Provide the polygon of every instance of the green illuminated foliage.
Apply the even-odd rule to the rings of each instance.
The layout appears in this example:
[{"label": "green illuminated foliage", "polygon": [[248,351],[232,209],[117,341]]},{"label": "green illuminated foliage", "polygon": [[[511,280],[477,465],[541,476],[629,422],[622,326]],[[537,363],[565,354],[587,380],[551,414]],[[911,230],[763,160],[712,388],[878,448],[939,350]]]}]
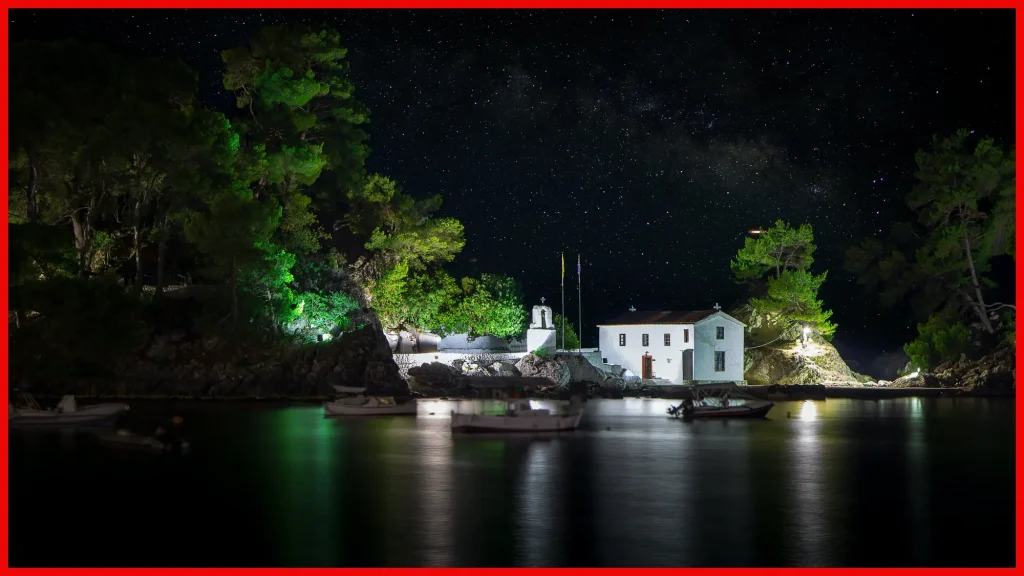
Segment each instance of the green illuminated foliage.
[{"label": "green illuminated foliage", "polygon": [[352,324],[349,314],[359,308],[358,302],[354,298],[343,292],[333,292],[326,294],[307,292],[298,296],[299,302],[299,317],[305,321],[305,329],[312,341],[322,334],[336,334],[345,330]]},{"label": "green illuminated foliage", "polygon": [[754,310],[766,316],[775,324],[796,323],[815,330],[827,339],[831,339],[836,329],[836,325],[830,321],[833,311],[823,310],[821,301],[816,298],[821,285],[826,278],[827,272],[816,276],[805,270],[788,270],[775,277],[769,277],[767,292],[764,298],[753,298],[750,302]]},{"label": "green illuminated foliage", "polygon": [[[252,189],[255,197],[263,202],[272,197],[284,208],[282,228],[274,240],[287,250],[299,254],[309,254],[319,249],[326,235],[317,220],[312,200],[316,198],[335,208],[344,198],[335,192],[345,190],[362,177],[362,167],[368,152],[365,132],[360,128],[368,119],[367,109],[353,97],[354,88],[348,76],[347,51],[340,43],[340,36],[336,31],[310,29],[306,27],[267,27],[256,33],[247,45],[222,51],[224,87],[235,93],[238,106],[247,111],[237,120],[243,135],[239,158],[239,175]],[[333,185],[316,186],[325,172],[333,172]]]},{"label": "green illuminated foliage", "polygon": [[761,279],[766,273],[773,272],[776,277],[786,270],[807,270],[813,262],[813,254],[816,248],[813,242],[813,229],[808,223],[794,229],[779,219],[774,226],[764,231],[757,238],[746,238],[743,248],[738,251],[736,259],[731,262],[730,266],[736,278],[741,281],[755,281]]},{"label": "green illuminated foliage", "polygon": [[422,270],[431,264],[449,262],[461,251],[465,243],[462,224],[454,218],[432,217],[441,205],[441,197],[435,195],[422,200],[416,200],[406,193],[392,180],[379,175],[370,175],[363,186],[349,190],[348,199],[350,203],[349,226],[356,233],[371,232],[365,248],[381,257],[384,262],[406,261],[412,270]]},{"label": "green illuminated foliage", "polygon": [[[556,333],[556,339],[560,348],[566,350],[577,350],[580,346],[580,341],[573,327],[573,324],[560,314],[555,314],[553,323]],[[563,333],[564,335],[564,344],[563,341]]]},{"label": "green illuminated foliage", "polygon": [[832,337],[837,327],[830,320],[833,312],[822,309],[823,304],[817,297],[821,285],[827,276],[827,272],[815,276],[808,270],[813,262],[813,254],[816,249],[812,228],[808,223],[795,228],[780,219],[770,228],[764,231],[756,238],[748,238],[730,265],[736,280],[753,285],[755,297],[749,300],[753,313],[766,319],[767,326],[778,329],[767,333],[773,333],[797,324],[815,330],[828,340]]},{"label": "green illuminated foliage", "polygon": [[918,325],[918,338],[904,346],[904,351],[910,358],[913,365],[925,370],[933,369],[941,363],[957,361],[961,354],[966,354],[970,348],[970,334],[968,328],[956,318],[954,314],[945,313],[934,316],[928,322]]}]

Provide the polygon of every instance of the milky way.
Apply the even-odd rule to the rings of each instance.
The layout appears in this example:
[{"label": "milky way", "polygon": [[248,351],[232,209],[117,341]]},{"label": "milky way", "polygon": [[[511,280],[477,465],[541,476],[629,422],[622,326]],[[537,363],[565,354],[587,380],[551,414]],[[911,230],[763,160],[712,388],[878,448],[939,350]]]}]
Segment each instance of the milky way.
[{"label": "milky way", "polygon": [[[939,135],[963,126],[1011,142],[1013,124],[1013,13],[960,11],[802,12],[653,11],[641,12],[353,12],[93,11],[89,13],[11,11],[11,39],[76,37],[186,61],[200,72],[204,103],[232,114],[231,96],[221,89],[219,51],[240,44],[261,25],[301,22],[341,30],[359,96],[372,109],[370,169],[393,176],[412,194],[443,194],[445,214],[459,218],[466,226],[467,248],[451,268],[456,273],[504,272],[521,279],[530,304],[544,296],[559,305],[559,252],[583,258],[584,345],[596,345],[595,322],[626,309],[696,309],[731,304],[741,293],[730,277],[728,263],[750,228],[770,225],[777,218],[813,224],[819,249],[814,270],[830,270],[821,296],[839,324],[837,339],[880,351],[902,342],[910,323],[893,327],[874,302],[855,289],[841,265],[843,251],[853,242],[884,230],[903,213],[903,199],[913,181],[914,151]],[[567,266],[567,309],[576,317],[575,265]]]}]

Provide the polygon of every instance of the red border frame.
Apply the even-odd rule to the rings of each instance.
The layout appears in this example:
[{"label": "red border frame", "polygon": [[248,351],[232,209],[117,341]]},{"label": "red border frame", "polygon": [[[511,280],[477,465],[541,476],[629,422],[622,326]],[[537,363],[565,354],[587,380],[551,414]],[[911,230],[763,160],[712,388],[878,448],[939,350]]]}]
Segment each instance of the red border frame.
[{"label": "red border frame", "polygon": [[[1021,29],[1024,24],[1023,0],[990,0],[974,3],[967,0],[927,0],[923,1],[847,0],[840,1],[818,0],[620,0],[439,0],[341,1],[307,0],[289,5],[283,9],[309,8],[366,9],[482,8],[557,9],[599,8],[604,9],[703,8],[829,8],[845,9],[912,8],[916,9],[989,8],[1015,9],[1016,101],[1015,117],[1016,141],[1020,142],[1024,127],[1024,105],[1020,96],[1023,87]],[[99,0],[95,1],[67,0],[9,0],[1,2],[5,25],[0,28],[0,120],[6,134],[8,125],[8,89],[9,9],[90,8],[191,8],[282,9],[282,0],[155,0]],[[169,574],[235,571],[257,574],[282,574],[300,569],[276,568],[244,569],[208,569],[196,568],[174,569],[9,569],[8,522],[3,522],[0,555],[2,570],[43,574]],[[868,569],[813,568],[804,570],[818,573],[895,572],[907,574],[942,574],[1003,573],[1016,572],[1018,568],[988,569],[953,568],[947,569]],[[1021,531],[1022,498],[1020,480],[1023,469],[1020,457],[1021,435],[1021,416],[1018,408],[1016,415],[1016,555],[1016,567],[1024,564]],[[302,569],[303,573],[322,574],[341,571],[347,574],[368,574],[383,571],[426,571],[437,573],[487,572],[497,574],[509,574],[523,569],[434,568],[408,569]],[[749,568],[703,569],[643,568],[644,573],[728,574],[752,572],[785,575],[794,568]],[[8,518],[8,427],[0,427],[0,479],[4,493],[1,506],[3,518]],[[0,230],[0,277],[0,295],[6,303],[8,296],[8,228],[4,225]],[[597,570],[604,574],[631,574],[637,569],[579,569],[536,568],[528,570],[535,573],[591,575]],[[8,335],[4,330],[0,335],[0,367],[6,375],[8,368]],[[0,187],[5,195],[8,191],[8,173],[0,170]],[[0,151],[6,163],[8,156],[8,138],[0,141]],[[1021,300],[1020,272],[1016,270],[1016,302]],[[0,207],[4,222],[8,217],[6,200]],[[0,387],[0,397],[8,399],[8,386]],[[1018,235],[1016,248],[1019,253],[1024,242]],[[1024,211],[1018,203],[1016,210],[1017,221]],[[1022,362],[1018,356],[1016,367],[1020,370]]]}]

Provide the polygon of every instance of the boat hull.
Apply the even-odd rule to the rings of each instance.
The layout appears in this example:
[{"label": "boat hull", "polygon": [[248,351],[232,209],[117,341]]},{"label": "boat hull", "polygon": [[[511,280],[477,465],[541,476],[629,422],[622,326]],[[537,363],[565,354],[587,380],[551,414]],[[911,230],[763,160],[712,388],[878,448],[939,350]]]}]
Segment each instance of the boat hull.
[{"label": "boat hull", "polygon": [[128,409],[127,405],[107,404],[84,407],[73,412],[62,412],[27,409],[16,409],[9,413],[9,425],[16,427],[76,427],[105,426],[114,424]]},{"label": "boat hull", "polygon": [[[172,451],[172,447],[153,437],[140,436],[135,434],[123,434],[115,432],[96,434],[100,443],[110,447],[126,449],[151,453],[163,453]],[[187,453],[190,448],[188,442],[182,442],[180,447],[181,453]]]},{"label": "boat hull", "polygon": [[571,431],[577,429],[583,416],[582,412],[564,415],[520,415],[512,417],[507,416],[464,414],[453,412],[451,414],[451,427],[454,432],[503,432],[527,433]]},{"label": "boat hull", "polygon": [[325,415],[332,416],[353,416],[357,415],[374,416],[397,415],[417,415],[417,406],[415,401],[410,401],[405,403],[387,406],[373,406],[367,407],[355,405],[347,405],[334,402],[326,402],[324,405]]},{"label": "boat hull", "polygon": [[774,402],[755,407],[743,406],[724,408],[698,408],[690,413],[683,414],[683,419],[707,419],[730,418],[765,418],[774,405]]}]

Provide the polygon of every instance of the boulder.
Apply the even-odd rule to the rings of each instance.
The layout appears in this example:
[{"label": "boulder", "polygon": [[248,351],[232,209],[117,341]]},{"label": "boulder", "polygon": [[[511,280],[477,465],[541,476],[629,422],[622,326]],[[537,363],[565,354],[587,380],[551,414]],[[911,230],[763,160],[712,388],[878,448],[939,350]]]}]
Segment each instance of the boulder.
[{"label": "boulder", "polygon": [[398,366],[395,362],[388,342],[377,322],[372,322],[355,331],[343,334],[341,338],[330,341],[324,348],[325,357],[322,362],[324,366],[333,366],[341,386],[366,387],[369,394],[408,396],[411,391],[407,382],[400,377]]},{"label": "boulder", "polygon": [[455,388],[455,381],[462,373],[455,368],[439,362],[434,362],[409,369],[409,385],[412,391],[428,396],[442,396]]},{"label": "boulder", "polygon": [[566,386],[570,381],[571,373],[567,364],[563,361],[559,360],[556,356],[548,357],[541,357],[534,354],[528,354],[522,358],[516,363],[515,368],[519,371],[521,376],[546,378],[558,386]]},{"label": "boulder", "polygon": [[494,376],[520,376],[522,375],[516,367],[514,363],[507,361],[499,361],[494,363],[489,367]]}]

